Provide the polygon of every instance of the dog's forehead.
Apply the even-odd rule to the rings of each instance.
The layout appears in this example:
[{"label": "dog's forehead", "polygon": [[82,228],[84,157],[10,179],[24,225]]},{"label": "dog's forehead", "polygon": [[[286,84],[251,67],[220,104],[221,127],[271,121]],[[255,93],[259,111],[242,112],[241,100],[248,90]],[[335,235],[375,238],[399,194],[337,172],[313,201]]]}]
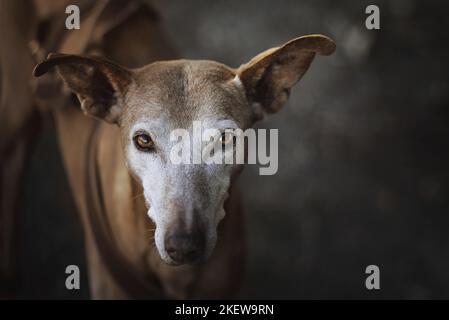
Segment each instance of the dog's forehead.
[{"label": "dog's forehead", "polygon": [[135,86],[128,98],[129,110],[131,114],[128,119],[135,122],[140,118],[166,118],[178,127],[186,127],[195,120],[199,120],[204,117],[239,118],[245,117],[245,112],[241,111],[245,106],[245,97],[243,88],[239,82],[235,81],[235,72],[230,68],[217,62],[202,60],[174,60],[176,61],[159,62],[149,65],[137,71]]}]

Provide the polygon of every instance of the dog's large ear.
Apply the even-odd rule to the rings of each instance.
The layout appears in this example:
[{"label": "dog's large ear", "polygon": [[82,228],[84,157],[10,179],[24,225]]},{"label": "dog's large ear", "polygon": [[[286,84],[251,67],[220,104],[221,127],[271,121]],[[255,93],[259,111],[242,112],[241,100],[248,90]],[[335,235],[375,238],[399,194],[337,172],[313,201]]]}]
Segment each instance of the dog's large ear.
[{"label": "dog's large ear", "polygon": [[111,123],[119,123],[123,107],[123,101],[124,95],[129,85],[132,81],[132,71],[105,59],[93,56],[88,56],[61,54],[50,54],[46,60],[36,66],[34,70],[34,75],[38,77],[48,72],[51,68],[56,67],[58,72],[70,90],[76,94],[81,104],[81,107],[85,114],[102,119]]},{"label": "dog's large ear", "polygon": [[336,47],[334,41],[327,37],[322,35],[309,35],[294,39],[279,47],[269,49],[259,54],[247,63],[242,65],[238,68],[237,73],[246,90],[249,100],[260,104],[265,112],[272,113],[279,111],[287,101],[291,89],[301,78],[305,74],[316,54],[329,55],[333,53]]}]

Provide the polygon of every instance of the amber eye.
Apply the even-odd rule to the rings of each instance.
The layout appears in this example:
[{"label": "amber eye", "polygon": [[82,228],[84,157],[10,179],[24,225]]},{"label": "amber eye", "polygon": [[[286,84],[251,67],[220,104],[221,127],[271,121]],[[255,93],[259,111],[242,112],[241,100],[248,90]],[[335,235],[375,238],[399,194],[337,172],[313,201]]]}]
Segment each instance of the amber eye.
[{"label": "amber eye", "polygon": [[220,139],[223,148],[227,145],[231,143],[235,143],[236,137],[235,139],[235,135],[231,132],[222,132]]},{"label": "amber eye", "polygon": [[144,132],[138,132],[134,135],[133,140],[135,145],[137,149],[147,152],[153,150],[154,146],[154,143],[149,134],[148,134]]}]

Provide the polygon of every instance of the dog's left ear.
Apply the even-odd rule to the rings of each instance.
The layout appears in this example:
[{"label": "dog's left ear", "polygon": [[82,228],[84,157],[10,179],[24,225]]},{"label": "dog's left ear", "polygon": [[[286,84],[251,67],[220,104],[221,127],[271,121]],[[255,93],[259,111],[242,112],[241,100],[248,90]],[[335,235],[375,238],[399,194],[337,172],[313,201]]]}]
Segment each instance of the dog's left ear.
[{"label": "dog's left ear", "polygon": [[124,95],[129,85],[132,81],[132,71],[103,58],[92,56],[73,55],[65,54],[50,54],[46,60],[36,66],[34,70],[34,75],[38,77],[48,72],[51,68],[56,67],[59,74],[67,85],[69,89],[76,94],[81,104],[81,107],[85,114],[102,119],[111,123],[119,123],[123,108],[123,101]]},{"label": "dog's left ear", "polygon": [[237,73],[245,88],[250,102],[255,102],[260,103],[264,111],[268,113],[274,113],[280,110],[287,101],[291,89],[301,78],[306,72],[314,58],[316,53],[323,55],[329,55],[333,53],[336,47],[334,41],[327,37],[322,35],[309,35],[294,39],[279,47],[269,49],[259,54],[247,63],[242,65],[238,68]]}]

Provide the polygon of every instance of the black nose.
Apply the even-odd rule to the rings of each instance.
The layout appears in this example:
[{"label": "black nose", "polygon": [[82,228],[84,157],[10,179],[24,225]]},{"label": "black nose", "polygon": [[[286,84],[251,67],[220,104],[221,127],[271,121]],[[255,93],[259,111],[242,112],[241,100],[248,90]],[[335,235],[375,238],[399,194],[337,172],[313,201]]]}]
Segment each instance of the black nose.
[{"label": "black nose", "polygon": [[165,249],[168,254],[173,261],[180,264],[189,263],[195,262],[197,260],[203,255],[205,246],[205,241],[204,237],[202,233],[198,231],[189,233],[185,232],[173,232],[165,237]]}]

